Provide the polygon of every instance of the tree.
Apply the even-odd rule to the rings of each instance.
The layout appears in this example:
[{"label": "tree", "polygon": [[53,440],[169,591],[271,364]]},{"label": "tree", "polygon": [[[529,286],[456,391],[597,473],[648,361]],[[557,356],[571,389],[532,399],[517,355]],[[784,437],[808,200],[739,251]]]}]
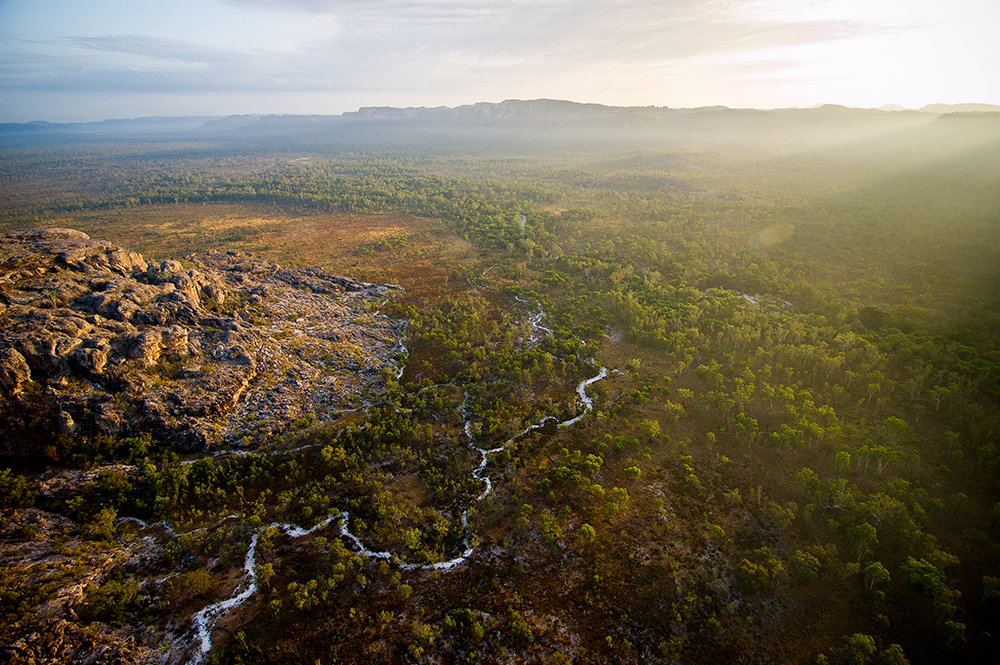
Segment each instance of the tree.
[{"label": "tree", "polygon": [[619,509],[625,507],[629,501],[629,496],[627,490],[624,488],[618,487],[614,487],[608,494],[609,503],[614,505],[615,509]]},{"label": "tree", "polygon": [[986,576],[984,575],[982,579],[984,592],[982,598],[984,600],[991,598],[1000,598],[1000,578],[996,577]]},{"label": "tree", "polygon": [[91,540],[109,540],[114,536],[115,532],[114,522],[117,516],[117,511],[113,508],[109,507],[101,510],[88,522],[84,525],[84,533],[87,538]]},{"label": "tree", "polygon": [[274,577],[275,573],[272,563],[264,563],[257,568],[257,579],[262,587],[267,588],[271,579]]},{"label": "tree", "polygon": [[876,584],[886,583],[891,579],[888,570],[879,562],[874,562],[862,570],[862,576],[865,582],[866,588],[870,593]]},{"label": "tree", "polygon": [[30,507],[37,493],[31,485],[23,476],[14,474],[8,469],[0,469],[0,508]]},{"label": "tree", "polygon": [[870,449],[871,454],[877,465],[878,474],[881,475],[885,468],[896,459],[898,452],[889,448],[886,446],[875,446]]},{"label": "tree", "polygon": [[821,486],[821,480],[815,472],[807,467],[803,467],[796,475],[796,479],[802,489],[811,494],[814,495],[818,492]]},{"label": "tree", "polygon": [[649,419],[647,419],[640,422],[639,427],[648,438],[648,439],[653,440],[658,439],[662,433],[659,422]]},{"label": "tree", "polygon": [[876,528],[868,523],[865,522],[852,528],[849,533],[849,538],[859,561],[872,549],[878,545]]},{"label": "tree", "polygon": [[822,565],[818,558],[809,552],[797,549],[790,563],[793,570],[798,577],[805,581],[811,581],[817,578],[822,568]]},{"label": "tree", "polygon": [[101,586],[93,585],[88,585],[86,591],[86,599],[82,606],[77,610],[81,619],[88,621],[102,620],[117,625],[125,618],[126,613],[134,610],[139,596],[139,581],[132,579],[123,581],[119,580],[112,580]]},{"label": "tree", "polygon": [[844,476],[850,467],[851,458],[849,453],[845,450],[841,450],[835,457],[835,465],[837,476]]},{"label": "tree", "polygon": [[957,640],[961,642],[966,642],[965,634],[966,626],[964,623],[956,622],[952,620],[949,620],[944,623],[945,632],[948,637],[947,641],[948,645]]},{"label": "tree", "polygon": [[898,500],[885,494],[884,492],[878,492],[860,506],[867,510],[877,524],[885,519],[895,517],[905,513],[905,504]]},{"label": "tree", "polygon": [[755,593],[762,591],[783,574],[783,564],[773,556],[771,549],[767,547],[763,547],[752,552],[749,558],[744,558],[737,568],[736,575],[739,580],[750,592]]},{"label": "tree", "polygon": [[937,597],[947,586],[944,574],[937,566],[923,558],[915,560],[911,555],[900,567],[900,571],[908,581],[921,589],[924,593]]},{"label": "tree", "polygon": [[899,644],[890,644],[887,648],[880,652],[878,662],[882,665],[910,665],[910,661],[906,658],[902,648]]},{"label": "tree", "polygon": [[852,665],[863,665],[868,662],[870,656],[875,652],[876,648],[874,638],[868,635],[859,633],[856,633],[849,636],[843,652],[846,662]]},{"label": "tree", "polygon": [[519,611],[511,608],[508,613],[509,628],[516,639],[522,642],[532,642],[534,637],[531,626]]}]

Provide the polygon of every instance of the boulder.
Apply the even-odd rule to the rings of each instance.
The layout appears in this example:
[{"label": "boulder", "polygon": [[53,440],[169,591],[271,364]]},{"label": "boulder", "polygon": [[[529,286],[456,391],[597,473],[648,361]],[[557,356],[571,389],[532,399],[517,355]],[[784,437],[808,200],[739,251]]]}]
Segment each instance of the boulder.
[{"label": "boulder", "polygon": [[101,374],[107,364],[111,351],[110,346],[102,339],[103,345],[85,346],[76,350],[73,357],[76,365],[83,373],[90,377]]},{"label": "boulder", "polygon": [[17,395],[31,379],[30,369],[25,359],[17,350],[10,348],[0,348],[0,388],[8,395]]}]

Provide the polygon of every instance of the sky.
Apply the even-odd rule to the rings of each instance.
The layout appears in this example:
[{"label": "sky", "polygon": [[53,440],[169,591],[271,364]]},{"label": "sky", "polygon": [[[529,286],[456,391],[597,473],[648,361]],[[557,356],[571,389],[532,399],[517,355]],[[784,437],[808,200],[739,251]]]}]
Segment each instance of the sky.
[{"label": "sky", "polygon": [[151,116],[218,115],[269,113],[337,114],[364,106],[454,106],[485,101],[546,98],[624,106],[779,108],[833,103],[863,108],[894,104],[914,109],[932,103],[1000,103],[999,0],[111,0],[0,0],[0,122],[52,121],[63,122]]}]

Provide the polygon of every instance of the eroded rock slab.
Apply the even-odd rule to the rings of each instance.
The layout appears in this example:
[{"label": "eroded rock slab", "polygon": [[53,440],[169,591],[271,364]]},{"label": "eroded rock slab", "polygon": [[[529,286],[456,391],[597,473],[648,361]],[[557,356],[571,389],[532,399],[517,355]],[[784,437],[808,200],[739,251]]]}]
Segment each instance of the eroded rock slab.
[{"label": "eroded rock slab", "polygon": [[301,418],[332,419],[338,411],[361,406],[390,373],[395,375],[405,322],[377,313],[380,306],[400,288],[392,285],[375,285],[327,273],[320,268],[290,269],[235,251],[158,262],[72,229],[40,229],[15,232],[0,238],[0,434],[13,454],[29,454],[57,433],[132,436],[148,432],[182,452],[206,451],[218,446],[256,447]]}]

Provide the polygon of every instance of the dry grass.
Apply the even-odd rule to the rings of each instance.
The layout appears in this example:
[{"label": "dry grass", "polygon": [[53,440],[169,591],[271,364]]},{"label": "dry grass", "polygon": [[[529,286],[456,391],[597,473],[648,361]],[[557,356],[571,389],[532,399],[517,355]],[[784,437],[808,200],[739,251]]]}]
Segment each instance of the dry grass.
[{"label": "dry grass", "polygon": [[[431,293],[437,290],[455,269],[461,273],[479,262],[472,244],[456,235],[440,220],[393,214],[368,215],[294,211],[262,205],[216,204],[172,204],[70,214],[44,219],[37,226],[74,228],[140,252],[151,259],[181,258],[190,254],[234,249],[262,256],[288,267],[320,266],[332,272],[370,281],[398,283],[415,292]],[[12,230],[14,225],[7,222],[0,231]]]}]

